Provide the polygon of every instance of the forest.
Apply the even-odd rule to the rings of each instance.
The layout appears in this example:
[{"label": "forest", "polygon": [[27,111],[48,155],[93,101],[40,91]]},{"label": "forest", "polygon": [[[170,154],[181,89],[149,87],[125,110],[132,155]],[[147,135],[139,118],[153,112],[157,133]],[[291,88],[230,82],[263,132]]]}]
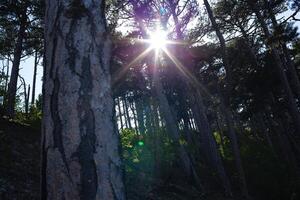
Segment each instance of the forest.
[{"label": "forest", "polygon": [[[0,0],[0,200],[220,200],[300,200],[300,30],[300,1],[294,0]],[[38,77],[39,70],[43,71],[42,78]]]}]

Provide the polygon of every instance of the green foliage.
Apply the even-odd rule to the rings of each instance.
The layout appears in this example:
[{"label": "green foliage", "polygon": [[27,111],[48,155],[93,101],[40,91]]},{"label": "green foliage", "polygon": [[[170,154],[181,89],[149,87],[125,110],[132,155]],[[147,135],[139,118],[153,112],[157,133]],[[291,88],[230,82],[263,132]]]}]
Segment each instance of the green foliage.
[{"label": "green foliage", "polygon": [[18,111],[16,112],[16,116],[14,120],[19,123],[24,124],[31,126],[31,127],[36,129],[40,129],[41,126],[42,112],[39,108],[35,106],[31,106],[30,109],[29,113],[25,113],[22,111]]},{"label": "green foliage", "polygon": [[159,129],[157,133],[141,135],[137,133],[132,129],[123,129],[120,134],[121,138],[123,160],[124,162],[126,175],[125,178],[125,182],[129,187],[127,188],[128,190],[129,199],[139,199],[143,198],[147,191],[152,188],[157,181],[161,178],[159,174],[166,174],[167,175],[170,167],[174,161],[174,148],[171,143],[163,129]]}]

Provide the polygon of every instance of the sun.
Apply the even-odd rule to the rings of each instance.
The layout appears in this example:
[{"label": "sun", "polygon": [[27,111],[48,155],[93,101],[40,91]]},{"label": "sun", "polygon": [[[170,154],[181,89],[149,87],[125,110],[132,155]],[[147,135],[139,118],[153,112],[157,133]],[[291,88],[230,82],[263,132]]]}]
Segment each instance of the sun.
[{"label": "sun", "polygon": [[161,30],[157,30],[154,32],[150,33],[150,42],[149,40],[152,49],[159,50],[164,48],[167,42],[167,33],[165,31]]}]

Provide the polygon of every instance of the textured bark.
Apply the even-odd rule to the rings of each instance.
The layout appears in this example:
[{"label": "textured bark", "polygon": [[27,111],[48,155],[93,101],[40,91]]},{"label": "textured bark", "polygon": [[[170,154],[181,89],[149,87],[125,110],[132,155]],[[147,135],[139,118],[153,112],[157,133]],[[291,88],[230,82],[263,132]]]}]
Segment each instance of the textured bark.
[{"label": "textured bark", "polygon": [[15,112],[15,105],[17,88],[17,84],[19,73],[20,62],[22,54],[23,48],[23,41],[25,34],[27,17],[26,15],[26,11],[24,11],[20,22],[20,26],[17,39],[14,50],[14,57],[11,71],[10,80],[8,85],[7,98],[6,112],[9,117],[13,119]]},{"label": "textured bark", "polygon": [[122,167],[119,152],[119,141],[117,132],[114,125],[113,101],[111,91],[111,80],[109,68],[110,54],[110,41],[106,31],[106,27],[104,15],[104,1],[100,0],[88,1],[75,0],[71,1],[64,0],[60,1],[46,0],[45,32],[45,72],[43,111],[42,172],[42,199],[58,200],[67,199],[77,200],[81,199],[90,200],[121,200],[125,199],[122,177]]},{"label": "textured bark", "polygon": [[33,77],[32,88],[32,89],[31,105],[34,105],[35,103],[35,96],[36,80],[37,71],[38,59],[38,53],[36,50],[35,54],[34,67]]},{"label": "textured bark", "polygon": [[231,141],[231,144],[230,142],[232,148],[235,161],[236,167],[238,171],[240,181],[240,185],[242,193],[242,194],[245,198],[249,198],[248,190],[244,173],[240,156],[239,148],[235,131],[234,129],[233,116],[230,109],[230,96],[232,88],[232,68],[229,63],[228,54],[226,49],[226,45],[225,40],[223,36],[217,23],[212,10],[208,1],[209,0],[203,0],[205,6],[208,13],[209,18],[215,31],[219,41],[221,49],[223,63],[226,70],[226,79],[225,98],[221,99],[223,106],[221,105],[223,109],[224,114],[228,127],[228,135]]}]

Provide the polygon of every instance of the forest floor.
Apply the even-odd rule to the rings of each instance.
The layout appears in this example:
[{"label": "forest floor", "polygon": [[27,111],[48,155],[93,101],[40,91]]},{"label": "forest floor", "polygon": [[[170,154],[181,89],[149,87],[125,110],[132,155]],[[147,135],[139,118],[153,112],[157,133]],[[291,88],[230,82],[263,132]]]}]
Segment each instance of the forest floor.
[{"label": "forest floor", "polygon": [[24,125],[4,119],[0,118],[0,188],[0,199],[3,200],[28,200],[32,200],[39,199],[39,180],[40,168],[39,164],[40,146],[40,136],[39,131],[32,128],[26,125]]},{"label": "forest floor", "polygon": [[[34,200],[39,199],[40,169],[40,131],[27,125],[0,118],[0,200]],[[181,184],[182,185],[175,183],[178,181],[168,181],[158,185],[146,194],[138,194],[138,189],[134,187],[126,186],[129,191],[128,192],[129,200],[141,199],[142,200],[205,200],[223,200],[222,195],[217,194],[209,195],[205,197],[194,188],[189,185]]]}]

